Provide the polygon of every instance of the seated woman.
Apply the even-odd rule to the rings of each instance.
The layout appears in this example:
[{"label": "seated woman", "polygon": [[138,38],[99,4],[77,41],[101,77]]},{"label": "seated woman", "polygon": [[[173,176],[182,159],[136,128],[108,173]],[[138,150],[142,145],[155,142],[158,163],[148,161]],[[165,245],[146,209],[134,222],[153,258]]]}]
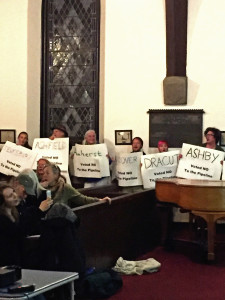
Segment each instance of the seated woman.
[{"label": "seated woman", "polygon": [[[26,219],[27,215],[20,216],[17,207],[19,205],[20,201],[15,191],[11,186],[7,185],[2,185],[0,188],[0,239],[1,243],[0,250],[0,266],[17,264],[18,265],[23,265],[22,256],[22,245],[24,237],[29,233],[30,229],[36,222],[40,221],[40,216],[38,212],[32,215],[32,218]],[[45,210],[44,205],[40,209]]]},{"label": "seated woman", "polygon": [[19,200],[14,190],[8,185],[4,185],[0,187],[0,236],[1,243],[0,252],[0,266],[9,265],[11,264],[20,265],[21,261],[20,248],[21,250],[22,236],[21,231],[19,225],[19,215],[16,207],[19,203]]},{"label": "seated woman", "polygon": [[[110,181],[110,176],[106,176],[108,177],[96,178],[87,178],[85,179],[84,188],[88,188],[96,186],[100,186],[110,184],[111,180]],[[95,131],[93,130],[89,130],[85,133],[84,138],[84,139],[82,143],[84,145],[93,145],[97,144],[96,135]],[[109,160],[109,164],[111,164],[112,160],[109,156],[108,154],[107,156]]]},{"label": "seated woman", "polygon": [[159,153],[166,152],[168,151],[168,143],[164,140],[160,140],[158,143],[158,149]]},{"label": "seated woman", "polygon": [[143,141],[140,137],[136,137],[132,139],[132,153],[135,152],[142,152],[144,156],[145,155],[146,155],[144,151],[143,150]]},{"label": "seated woman", "polygon": [[55,164],[51,164],[47,166],[44,168],[43,180],[41,183],[42,186],[47,189],[51,191],[52,198],[54,203],[58,202],[59,203],[63,203],[68,205],[71,207],[75,207],[84,205],[100,201],[111,201],[110,197],[105,197],[102,199],[90,197],[84,195],[80,193],[74,188],[70,185],[64,182],[66,181],[61,177],[61,172],[60,168],[56,165]]},{"label": "seated woman", "polygon": [[26,148],[31,149],[33,148],[29,145],[28,140],[28,133],[26,132],[20,132],[17,139],[17,143],[15,144],[20,145]]}]

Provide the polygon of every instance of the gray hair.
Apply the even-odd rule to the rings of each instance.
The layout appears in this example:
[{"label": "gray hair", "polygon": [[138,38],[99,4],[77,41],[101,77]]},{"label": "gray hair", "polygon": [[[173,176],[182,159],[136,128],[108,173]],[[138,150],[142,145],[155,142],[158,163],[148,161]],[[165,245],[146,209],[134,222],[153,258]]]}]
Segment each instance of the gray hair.
[{"label": "gray hair", "polygon": [[87,145],[87,143],[86,138],[89,133],[94,132],[95,136],[95,144],[97,142],[96,139],[96,134],[95,130],[89,129],[91,130],[86,131],[85,135],[84,136],[84,140],[82,142],[83,145]]}]

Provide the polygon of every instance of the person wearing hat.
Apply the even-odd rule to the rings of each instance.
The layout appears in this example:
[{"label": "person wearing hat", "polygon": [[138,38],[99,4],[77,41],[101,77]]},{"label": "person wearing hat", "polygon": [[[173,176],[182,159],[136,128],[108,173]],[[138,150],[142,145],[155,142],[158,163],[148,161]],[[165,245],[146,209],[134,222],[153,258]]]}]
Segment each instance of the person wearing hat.
[{"label": "person wearing hat", "polygon": [[[46,191],[40,184],[37,177],[36,173],[31,169],[24,169],[17,177],[13,179],[10,184],[11,184],[20,200],[20,202],[17,207],[20,217],[25,219],[30,222],[34,216],[40,219],[45,216],[45,214],[52,205],[54,200],[46,197]],[[35,234],[39,233],[40,228],[40,224],[36,222],[35,226],[29,230],[31,230],[30,234]]]},{"label": "person wearing hat", "polygon": [[49,138],[49,139],[54,140],[56,138],[61,138],[68,137],[68,133],[65,126],[60,124],[55,126],[52,129],[52,134]]}]

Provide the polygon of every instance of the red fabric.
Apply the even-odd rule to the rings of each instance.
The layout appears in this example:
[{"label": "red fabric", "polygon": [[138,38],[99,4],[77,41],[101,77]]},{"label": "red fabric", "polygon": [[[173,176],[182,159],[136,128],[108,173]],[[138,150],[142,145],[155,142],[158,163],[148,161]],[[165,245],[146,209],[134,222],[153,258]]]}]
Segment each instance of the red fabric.
[{"label": "red fabric", "polygon": [[223,251],[223,262],[211,264],[202,263],[193,261],[188,255],[186,256],[182,254],[173,252],[167,252],[161,247],[137,259],[146,259],[152,257],[161,263],[161,267],[160,272],[143,275],[123,275],[123,287],[118,293],[110,298],[110,300],[126,300],[130,299],[135,300],[188,300],[192,299],[197,300],[224,300],[225,274],[225,251]]}]

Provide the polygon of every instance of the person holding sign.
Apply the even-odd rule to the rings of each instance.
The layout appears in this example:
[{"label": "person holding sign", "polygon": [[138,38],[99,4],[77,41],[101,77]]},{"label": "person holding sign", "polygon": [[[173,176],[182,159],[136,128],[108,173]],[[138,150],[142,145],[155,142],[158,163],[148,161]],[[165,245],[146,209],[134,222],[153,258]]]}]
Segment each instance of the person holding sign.
[{"label": "person holding sign", "polygon": [[204,131],[204,135],[206,139],[206,143],[203,144],[202,147],[207,147],[205,148],[213,149],[217,150],[225,152],[224,151],[224,149],[218,145],[219,139],[220,141],[221,134],[219,129],[213,127],[209,127]]},{"label": "person holding sign", "polygon": [[136,137],[132,139],[132,152],[130,153],[137,152],[142,152],[144,156],[145,155],[146,155],[144,151],[143,150],[143,141],[140,137]]},{"label": "person holding sign", "polygon": [[168,143],[164,140],[160,140],[158,143],[158,152],[160,153],[164,152],[168,152]]},{"label": "person holding sign", "polygon": [[17,143],[16,144],[24,147],[29,149],[33,149],[32,148],[29,144],[28,141],[28,133],[26,132],[20,132],[17,139]]},{"label": "person holding sign", "polygon": [[54,126],[52,129],[52,134],[49,138],[49,139],[54,140],[55,138],[59,138],[68,137],[68,133],[65,126],[64,126],[60,124],[61,125]]},{"label": "person holding sign", "polygon": [[[100,186],[110,184],[110,176],[106,176],[108,177],[96,178],[87,178],[85,179],[84,188],[88,188],[96,186]],[[83,142],[81,143],[84,145],[93,145],[97,144],[96,135],[95,131],[91,129],[85,133]],[[112,160],[108,154],[107,156],[109,160],[109,164],[113,163],[112,162]]]},{"label": "person holding sign", "polygon": [[63,203],[68,205],[73,208],[74,207],[80,206],[100,201],[107,201],[111,202],[111,199],[109,197],[105,197],[102,199],[100,199],[96,197],[89,197],[84,195],[80,193],[74,188],[70,185],[66,183],[65,182],[61,177],[61,172],[60,168],[56,165],[55,164],[51,164],[47,166],[46,166],[44,170],[43,179],[41,185],[45,188],[51,191],[52,198],[54,203]]}]

